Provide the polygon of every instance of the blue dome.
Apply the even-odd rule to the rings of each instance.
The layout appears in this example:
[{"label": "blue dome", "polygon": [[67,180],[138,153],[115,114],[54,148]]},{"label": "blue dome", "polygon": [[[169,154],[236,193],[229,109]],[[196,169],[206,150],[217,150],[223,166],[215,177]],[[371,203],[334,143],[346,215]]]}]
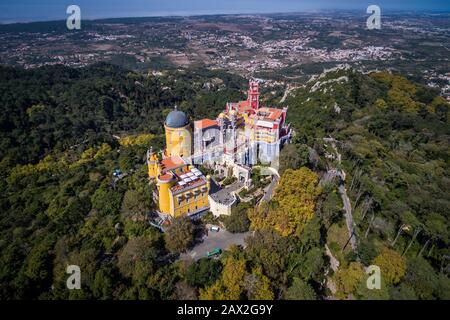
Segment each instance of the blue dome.
[{"label": "blue dome", "polygon": [[188,125],[189,121],[185,113],[181,111],[176,110],[172,110],[168,115],[166,119],[165,124],[167,127],[174,128],[180,128],[185,126]]}]

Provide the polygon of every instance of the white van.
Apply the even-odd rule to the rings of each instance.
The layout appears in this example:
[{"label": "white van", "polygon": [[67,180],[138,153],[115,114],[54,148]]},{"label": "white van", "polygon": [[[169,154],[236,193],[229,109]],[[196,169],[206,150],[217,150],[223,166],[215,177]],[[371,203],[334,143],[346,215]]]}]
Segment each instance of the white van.
[{"label": "white van", "polygon": [[215,232],[219,232],[220,228],[217,226],[212,226],[211,225],[210,230]]}]

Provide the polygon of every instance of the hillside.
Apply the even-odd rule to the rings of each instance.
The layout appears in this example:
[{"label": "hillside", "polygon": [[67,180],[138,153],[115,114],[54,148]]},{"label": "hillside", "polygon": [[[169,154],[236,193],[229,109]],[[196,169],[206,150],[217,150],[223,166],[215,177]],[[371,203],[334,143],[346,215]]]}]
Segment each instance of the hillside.
[{"label": "hillside", "polygon": [[[75,146],[81,149],[104,142],[114,144],[112,135],[124,132],[140,132],[163,133],[161,124],[174,105],[178,104],[181,109],[197,117],[207,117],[217,113],[229,99],[234,99],[241,96],[240,89],[245,80],[239,77],[221,71],[191,70],[181,73],[168,72],[153,76],[130,72],[117,66],[106,64],[99,64],[77,69],[61,66],[48,67],[26,70],[0,66],[0,94],[2,113],[0,117],[0,158],[9,158],[14,162],[24,163],[37,161],[53,150],[63,151]],[[217,84],[209,87],[203,86],[212,79],[216,79]]]},{"label": "hillside", "polygon": [[[346,249],[343,256],[341,251],[349,235],[343,239],[339,236],[345,229],[342,217],[332,222],[328,234],[328,244],[346,267],[351,261],[359,261],[367,267],[387,247],[397,252],[407,264],[406,274],[401,284],[391,292],[391,298],[408,293],[415,297],[431,299],[439,296],[440,285],[445,286],[446,298],[449,292],[448,281],[443,275],[448,270],[450,205],[449,182],[449,143],[450,133],[448,103],[431,89],[415,84],[400,76],[382,72],[364,75],[344,67],[323,73],[312,79],[302,88],[298,90],[285,103],[290,106],[288,120],[292,121],[297,133],[296,138],[298,144],[305,144],[315,149],[321,158],[316,167],[321,169],[338,167],[346,173],[345,185],[351,201],[357,241],[359,245],[356,252]],[[338,163],[329,140],[324,142],[323,138],[335,138],[336,146],[342,156],[342,162]],[[417,274],[432,267],[436,271],[433,275]],[[438,280],[444,277],[445,285]],[[415,289],[415,296],[410,289]],[[419,287],[426,284],[427,288]]]},{"label": "hillside", "polygon": [[[449,235],[449,105],[432,90],[410,82],[403,77],[382,72],[364,75],[351,69],[338,69],[323,73],[293,92],[283,103],[289,106],[288,118],[296,132],[294,143],[284,149],[280,158],[282,176],[272,201],[260,207],[242,206],[232,216],[255,230],[245,249],[235,247],[223,254],[219,260],[205,259],[190,263],[178,261],[168,242],[177,243],[177,235],[193,231],[180,225],[166,236],[144,222],[146,213],[153,208],[151,193],[154,186],[148,183],[144,158],[148,146],[162,147],[162,121],[175,103],[193,119],[215,116],[226,102],[240,99],[245,79],[220,71],[170,72],[157,76],[134,73],[106,64],[82,68],[50,67],[28,70],[0,67],[0,103],[1,109],[0,178],[0,299],[320,299],[331,296],[339,298],[450,299],[450,281],[448,277]],[[345,246],[348,236],[337,179],[326,179],[326,170],[337,167],[346,173],[345,185],[353,210],[357,249]],[[364,288],[364,266],[378,264],[383,271],[383,291],[371,291]],[[67,291],[65,267],[70,264],[78,264],[83,271],[82,290]],[[341,265],[336,272],[331,271],[325,243]],[[331,143],[322,138],[333,138],[342,160],[338,161]],[[120,179],[113,178],[112,173],[119,167],[124,174]],[[331,281],[338,290],[333,293]]]}]

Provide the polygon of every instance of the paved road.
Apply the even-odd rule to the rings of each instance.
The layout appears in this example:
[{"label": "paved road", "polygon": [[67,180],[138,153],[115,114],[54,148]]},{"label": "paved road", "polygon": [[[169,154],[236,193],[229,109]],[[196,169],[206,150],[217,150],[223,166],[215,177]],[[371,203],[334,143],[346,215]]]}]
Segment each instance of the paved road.
[{"label": "paved road", "polygon": [[232,244],[245,246],[245,239],[251,232],[233,234],[221,228],[218,232],[209,231],[207,236],[203,237],[203,242],[199,244],[189,251],[180,255],[180,260],[188,260],[192,259],[196,261],[206,256],[207,251],[211,251],[215,248],[220,248],[224,250],[228,249]]}]

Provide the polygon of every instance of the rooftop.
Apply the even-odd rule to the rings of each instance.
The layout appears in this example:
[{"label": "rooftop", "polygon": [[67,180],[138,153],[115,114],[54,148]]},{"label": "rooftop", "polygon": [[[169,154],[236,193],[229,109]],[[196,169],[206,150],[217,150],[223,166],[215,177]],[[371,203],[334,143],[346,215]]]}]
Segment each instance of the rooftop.
[{"label": "rooftop", "polygon": [[215,201],[221,204],[226,205],[228,206],[233,204],[236,200],[236,199],[235,195],[234,195],[227,190],[227,188],[223,188],[225,189],[221,189],[216,192],[212,194],[210,194],[210,197]]},{"label": "rooftop", "polygon": [[[198,176],[194,174],[192,176],[183,178],[179,177],[178,176],[179,180],[178,183],[174,186],[170,188],[173,194],[176,194],[190,189],[204,185],[207,183],[206,178],[202,175]],[[189,173],[194,173],[191,171],[182,175],[187,177]]]},{"label": "rooftop", "polygon": [[161,181],[165,182],[169,182],[173,177],[174,176],[170,173],[166,173],[161,175],[157,178]]},{"label": "rooftop", "polygon": [[184,127],[189,124],[189,121],[185,113],[176,109],[169,113],[166,119],[165,124],[167,127],[174,128],[180,128]]},{"label": "rooftop", "polygon": [[282,109],[263,107],[258,109],[256,114],[252,117],[263,120],[275,121],[281,118],[283,111]]},{"label": "rooftop", "polygon": [[186,163],[181,157],[177,156],[171,156],[173,157],[168,157],[162,160],[161,162],[162,170],[163,172],[175,169],[182,166],[186,165]]},{"label": "rooftop", "polygon": [[217,126],[218,124],[216,120],[207,119],[203,119],[201,120],[195,121],[194,124],[195,128],[203,129],[208,128],[213,126]]},{"label": "rooftop", "polygon": [[250,106],[248,101],[241,101],[237,104],[238,112],[240,113],[249,112],[253,112],[254,109]]}]

